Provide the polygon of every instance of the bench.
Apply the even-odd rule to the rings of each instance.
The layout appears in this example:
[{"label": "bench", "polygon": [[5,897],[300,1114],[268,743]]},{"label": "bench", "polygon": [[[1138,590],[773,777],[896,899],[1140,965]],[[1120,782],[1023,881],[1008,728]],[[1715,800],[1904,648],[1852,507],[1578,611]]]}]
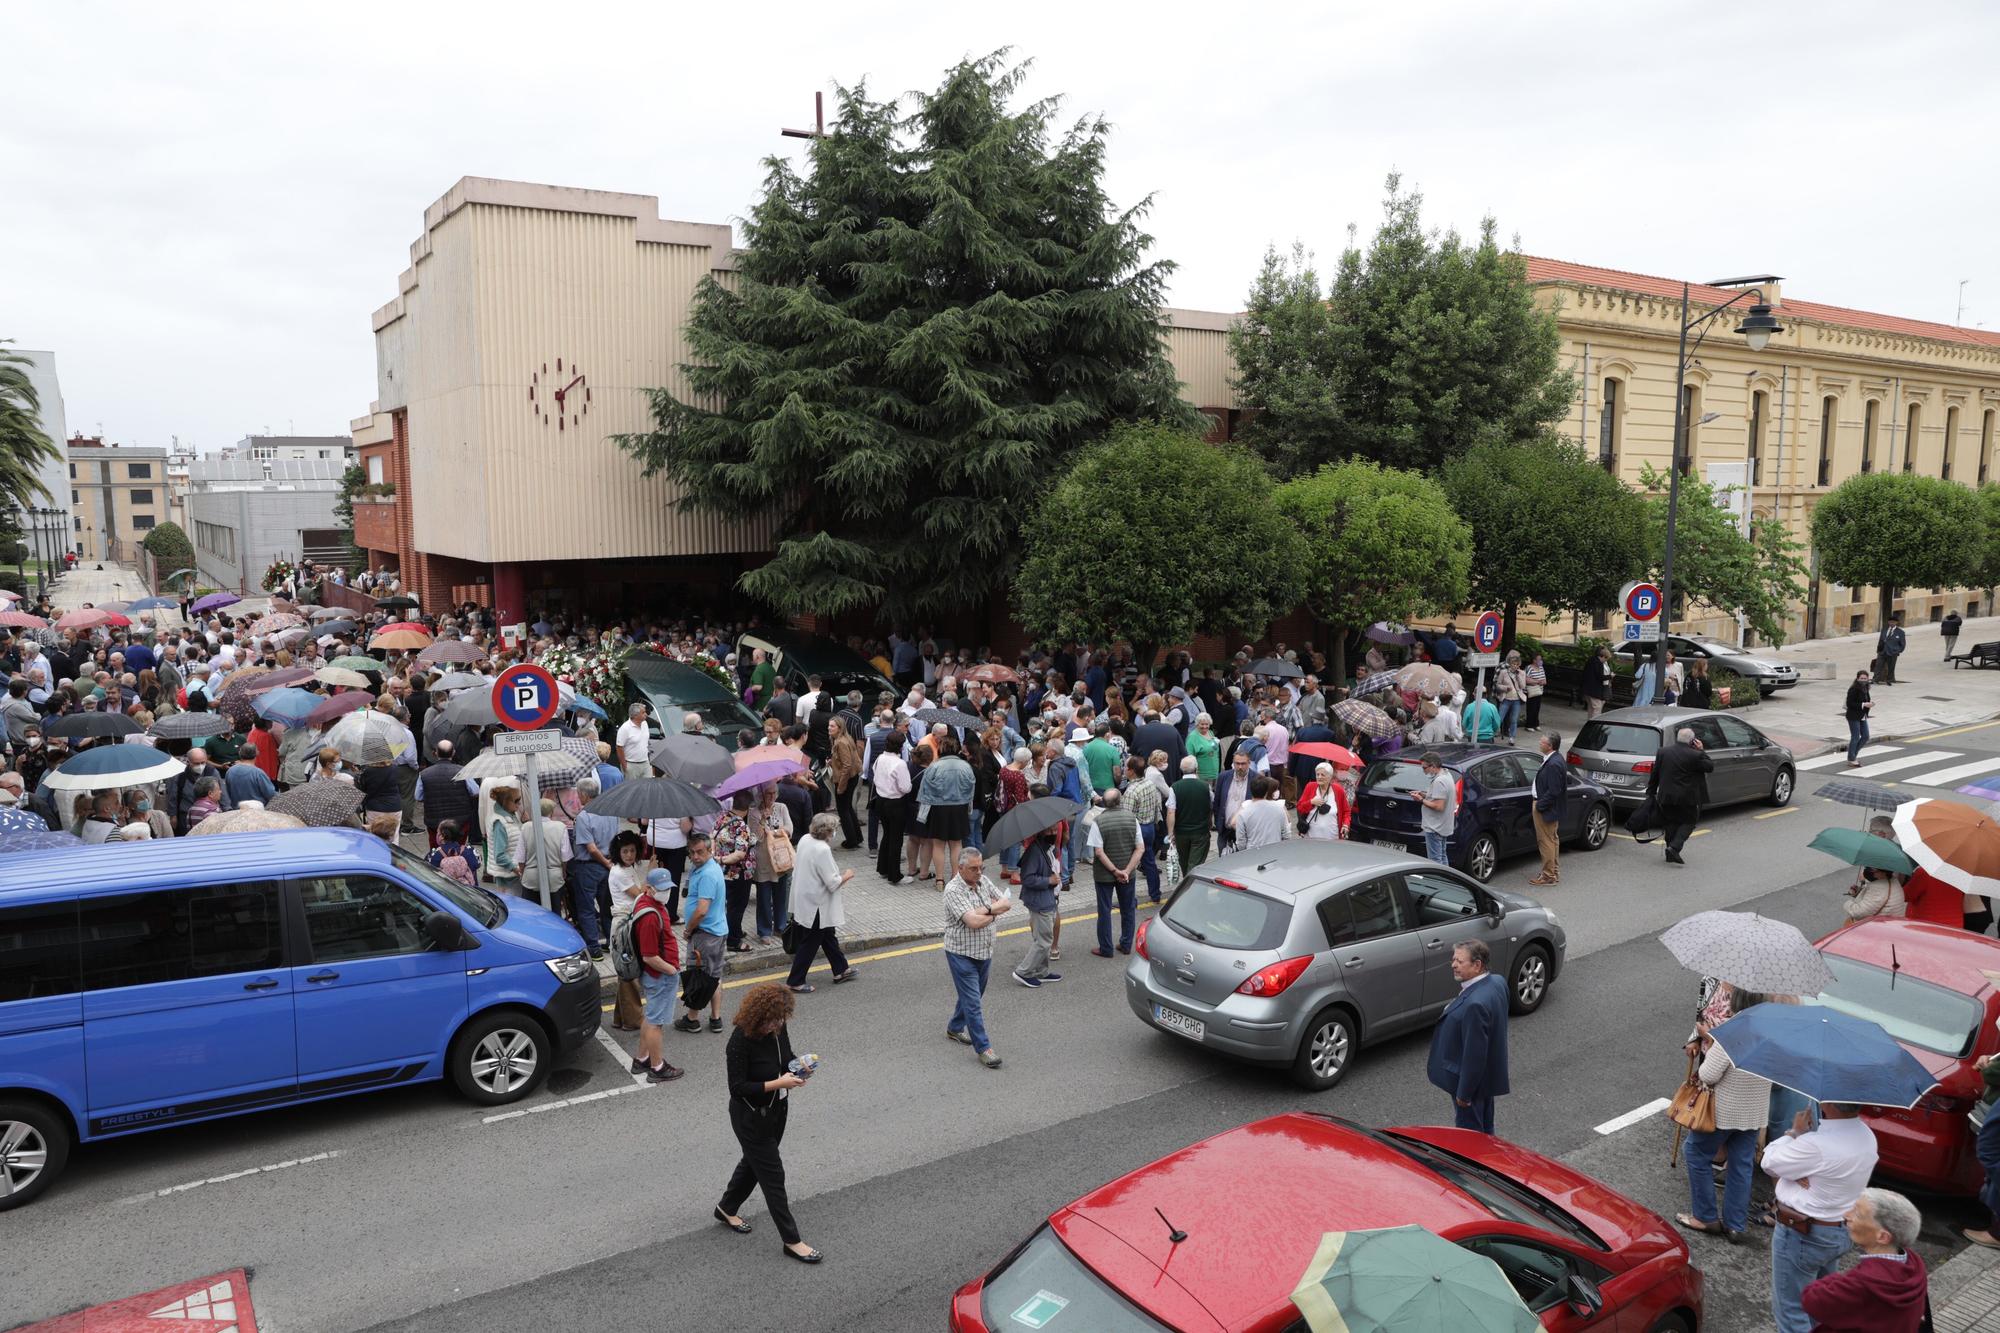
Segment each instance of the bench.
[{"label": "bench", "polygon": [[1973,644],[1966,652],[1950,655],[1947,659],[1955,669],[1961,665],[1969,664],[1975,667],[2000,667],[2000,640]]}]

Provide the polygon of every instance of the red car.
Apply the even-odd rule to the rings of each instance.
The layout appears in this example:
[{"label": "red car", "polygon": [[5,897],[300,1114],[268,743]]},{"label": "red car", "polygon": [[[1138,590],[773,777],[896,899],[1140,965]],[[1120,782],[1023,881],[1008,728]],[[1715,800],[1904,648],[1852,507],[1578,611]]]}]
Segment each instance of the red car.
[{"label": "red car", "polygon": [[1877,1022],[1940,1081],[1913,1109],[1881,1111],[1864,1116],[1877,1137],[1882,1173],[1934,1190],[1975,1195],[1985,1179],[1974,1153],[1975,1130],[1967,1116],[1981,1095],[1984,1082],[1972,1065],[1978,1055],[2000,1051],[2000,989],[2000,939],[1930,922],[1878,917],[1843,926],[1817,943],[1836,979],[1833,987],[1812,1001]]},{"label": "red car", "polygon": [[1598,1182],[1544,1156],[1477,1132],[1427,1126],[1372,1130],[1320,1114],[1293,1112],[1257,1121],[1207,1139],[1120,1178],[1062,1208],[984,1277],[965,1284],[954,1297],[949,1324],[954,1333],[1014,1333],[1022,1328],[1062,1333],[1303,1333],[1306,1324],[1289,1298],[1326,1232],[1415,1224],[1495,1260],[1547,1329],[1615,1330],[1619,1333],[1691,1333],[1700,1325],[1704,1282],[1679,1234],[1660,1217]]}]

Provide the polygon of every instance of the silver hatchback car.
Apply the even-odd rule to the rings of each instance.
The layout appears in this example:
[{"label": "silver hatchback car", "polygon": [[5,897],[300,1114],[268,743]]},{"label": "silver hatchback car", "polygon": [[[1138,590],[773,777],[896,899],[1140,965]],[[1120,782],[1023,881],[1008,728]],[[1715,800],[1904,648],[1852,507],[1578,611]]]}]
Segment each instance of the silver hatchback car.
[{"label": "silver hatchback car", "polygon": [[1796,761],[1792,752],[1734,713],[1660,706],[1613,709],[1583,724],[1570,748],[1567,762],[1610,790],[1615,801],[1629,805],[1643,800],[1657,752],[1672,740],[1682,726],[1691,729],[1715,767],[1706,780],[1709,807],[1759,799],[1777,807],[1788,804],[1796,787]]},{"label": "silver hatchback car", "polygon": [[1459,991],[1449,967],[1454,946],[1475,939],[1487,943],[1494,971],[1506,979],[1517,1015],[1538,1009],[1564,962],[1567,938],[1556,914],[1528,897],[1478,884],[1460,872],[1414,856],[1352,841],[1297,840],[1228,855],[1196,867],[1154,919],[1144,923],[1126,973],[1126,997],[1136,1015],[1155,1028],[1254,1063],[1290,1067],[1297,1082],[1311,1090],[1329,1089],[1343,1077],[1359,1046],[1431,1024]]}]

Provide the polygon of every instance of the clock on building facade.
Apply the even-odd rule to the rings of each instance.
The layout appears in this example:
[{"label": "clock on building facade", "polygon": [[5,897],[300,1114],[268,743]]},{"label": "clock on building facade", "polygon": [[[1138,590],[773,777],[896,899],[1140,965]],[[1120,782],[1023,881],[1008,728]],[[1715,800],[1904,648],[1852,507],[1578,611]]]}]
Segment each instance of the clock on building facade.
[{"label": "clock on building facade", "polygon": [[553,424],[561,432],[568,425],[577,425],[590,409],[591,393],[586,376],[573,361],[566,364],[564,358],[556,357],[553,372],[546,361],[532,373],[528,394],[531,411],[544,425]]}]

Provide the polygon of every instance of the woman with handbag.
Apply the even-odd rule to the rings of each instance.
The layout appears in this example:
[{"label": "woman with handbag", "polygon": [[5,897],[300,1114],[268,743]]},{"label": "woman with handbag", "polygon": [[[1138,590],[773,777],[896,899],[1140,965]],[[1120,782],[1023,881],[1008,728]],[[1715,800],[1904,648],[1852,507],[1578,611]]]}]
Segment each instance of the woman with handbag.
[{"label": "woman with handbag", "polygon": [[[1767,1121],[1772,1084],[1769,1080],[1736,1067],[1723,1047],[1709,1040],[1700,1027],[1686,1044],[1697,1089],[1686,1116],[1675,1115],[1680,1124],[1693,1120],[1686,1158],[1692,1211],[1678,1214],[1675,1221],[1684,1229],[1735,1241],[1747,1230],[1756,1142]],[[1739,1014],[1763,1000],[1755,993],[1734,989],[1727,996],[1731,1015]],[[1720,1216],[1717,1211],[1714,1174],[1718,1154],[1724,1159],[1726,1175]],[[1707,1115],[1701,1116],[1703,1098],[1707,1099]]]},{"label": "woman with handbag", "polygon": [[775,944],[786,920],[785,877],[793,870],[796,858],[792,840],[793,826],[790,810],[778,800],[776,784],[767,784],[759,789],[758,808],[750,817],[750,827],[754,835],[752,876],[756,900],[756,924],[759,943]]},{"label": "woman with handbag", "polygon": [[1524,671],[1526,686],[1526,699],[1523,717],[1523,727],[1532,734],[1541,730],[1540,715],[1541,704],[1547,688],[1547,670],[1543,654],[1538,650],[1529,655]]},{"label": "woman with handbag", "polygon": [[805,981],[817,953],[824,950],[836,984],[850,981],[859,974],[850,966],[835,935],[845,918],[842,890],[855,872],[838,868],[830,844],[840,820],[831,812],[813,816],[808,834],[798,843],[793,880],[793,960],[785,985],[796,994],[812,993],[816,988]]},{"label": "woman with handbag", "polygon": [[824,1256],[804,1241],[790,1209],[780,1146],[786,1127],[790,1094],[805,1086],[815,1060],[799,1061],[792,1050],[787,1025],[796,1001],[782,985],[767,983],[751,988],[738,1008],[725,1054],[731,1126],[742,1153],[713,1216],[719,1224],[739,1234],[750,1234],[754,1227],[737,1212],[753,1190],[761,1187],[770,1216],[779,1232],[785,1253],[800,1262],[817,1265]]},{"label": "woman with handbag", "polygon": [[1336,780],[1334,766],[1323,761],[1316,768],[1314,781],[1308,785],[1297,806],[1298,832],[1308,840],[1338,840],[1346,837],[1350,816],[1349,795]]}]

